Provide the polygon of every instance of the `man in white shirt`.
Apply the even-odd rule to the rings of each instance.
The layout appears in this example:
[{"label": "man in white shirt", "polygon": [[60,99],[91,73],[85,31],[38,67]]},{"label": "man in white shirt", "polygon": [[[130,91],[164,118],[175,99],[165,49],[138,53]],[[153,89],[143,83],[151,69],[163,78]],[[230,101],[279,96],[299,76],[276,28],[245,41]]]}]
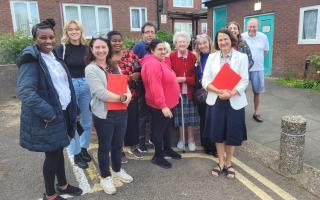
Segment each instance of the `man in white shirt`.
[{"label": "man in white shirt", "polygon": [[249,78],[250,78],[254,95],[254,110],[253,119],[258,122],[264,122],[259,113],[260,94],[264,92],[264,56],[268,54],[269,48],[269,43],[266,35],[262,33],[257,31],[258,29],[258,20],[254,18],[248,22],[247,27],[248,31],[242,34],[242,38],[246,41],[250,48],[254,62],[254,64],[249,72]]}]

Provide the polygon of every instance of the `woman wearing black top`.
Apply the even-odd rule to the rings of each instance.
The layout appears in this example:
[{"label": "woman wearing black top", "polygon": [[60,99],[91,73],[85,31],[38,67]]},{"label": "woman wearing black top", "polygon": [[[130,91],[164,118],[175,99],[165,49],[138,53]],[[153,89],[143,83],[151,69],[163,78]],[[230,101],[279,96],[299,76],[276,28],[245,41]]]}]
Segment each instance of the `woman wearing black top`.
[{"label": "woman wearing black top", "polygon": [[87,52],[87,45],[85,45],[85,39],[83,29],[81,24],[74,20],[70,20],[72,21],[67,22],[64,27],[63,36],[61,40],[62,44],[56,48],[57,53],[65,62],[70,72],[72,79],[73,85],[75,89],[77,104],[80,111],[80,123],[83,129],[83,133],[76,133],[74,138],[71,142],[68,148],[68,152],[70,155],[74,155],[74,160],[75,164],[81,168],[87,168],[88,166],[87,162],[91,161],[91,156],[88,154],[87,149],[89,147],[92,125],[92,115],[89,109],[89,105],[91,98],[89,87],[85,79],[84,69],[85,69],[84,57]]}]

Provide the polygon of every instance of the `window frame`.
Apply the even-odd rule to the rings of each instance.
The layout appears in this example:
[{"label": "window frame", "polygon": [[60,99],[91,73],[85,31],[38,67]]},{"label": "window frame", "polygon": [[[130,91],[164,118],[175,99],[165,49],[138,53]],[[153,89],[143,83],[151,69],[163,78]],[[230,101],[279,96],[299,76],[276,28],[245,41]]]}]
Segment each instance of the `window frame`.
[{"label": "window frame", "polygon": [[204,34],[208,34],[208,23],[206,22],[200,22],[201,34],[203,34],[202,31],[202,27],[204,23],[206,27],[206,33]]},{"label": "window frame", "polygon": [[[179,22],[174,22],[174,28],[173,32],[175,33],[176,32],[175,28],[176,24],[186,24],[191,25],[191,31],[190,36],[192,36],[193,32],[192,22],[187,21],[183,22],[184,21],[177,21]],[[182,30],[186,32],[188,31]]]},{"label": "window frame", "polygon": [[[320,5],[318,5],[314,6],[302,7],[300,9],[299,17],[299,21],[298,44],[320,44]],[[317,9],[318,11],[317,25],[316,34],[316,39],[302,39],[303,31],[303,30],[304,12],[310,10],[314,10]]]},{"label": "window frame", "polygon": [[[78,20],[81,24],[82,23],[81,16],[81,6],[94,7],[95,13],[95,21],[98,33],[100,32],[99,27],[99,21],[98,12],[98,8],[105,8],[109,9],[109,13],[110,25],[110,30],[113,30],[112,10],[110,5],[105,5],[87,4],[69,3],[64,3],[62,4],[63,10],[63,19],[64,25],[67,21],[66,16],[66,6],[72,6],[77,7],[78,14],[79,18]],[[89,39],[93,36],[91,35],[87,35],[86,33],[86,39]]]},{"label": "window frame", "polygon": [[182,8],[194,8],[194,0],[190,0],[192,1],[192,5],[190,6],[185,6],[177,5],[175,4],[175,0],[172,0],[172,3],[173,7]]},{"label": "window frame", "polygon": [[[38,24],[40,21],[39,11],[38,2],[36,0],[30,1],[11,0],[10,1],[10,6],[12,21],[14,33],[18,31],[18,27],[17,26],[15,13],[14,6],[15,3],[25,3],[27,6],[27,13],[28,21],[31,22],[32,22],[31,13],[30,5],[31,3],[35,3],[37,10],[37,17]],[[31,34],[32,24],[31,26],[29,22],[29,30],[31,36]]]},{"label": "window frame", "polygon": [[[142,27],[145,22],[147,22],[148,21],[147,16],[148,16],[147,12],[147,8],[145,7],[129,7],[130,17],[130,30],[133,32],[140,32],[141,30],[141,28]],[[135,10],[133,9],[138,10],[139,10],[139,21],[141,26],[141,27],[140,27],[138,28],[133,28],[132,14],[132,10]],[[143,24],[142,22],[142,9],[146,10],[145,11],[145,21]]]},{"label": "window frame", "polygon": [[208,0],[201,0],[201,9],[207,10],[207,8],[204,3]]}]

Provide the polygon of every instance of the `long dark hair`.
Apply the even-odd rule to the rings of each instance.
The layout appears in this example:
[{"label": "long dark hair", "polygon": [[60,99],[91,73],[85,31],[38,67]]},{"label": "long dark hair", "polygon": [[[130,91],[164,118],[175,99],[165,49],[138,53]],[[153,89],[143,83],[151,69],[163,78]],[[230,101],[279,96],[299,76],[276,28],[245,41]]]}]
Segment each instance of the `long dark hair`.
[{"label": "long dark hair", "polygon": [[221,29],[217,32],[215,36],[215,40],[214,42],[215,48],[216,50],[220,50],[220,47],[218,45],[218,35],[219,33],[223,33],[227,35],[228,35],[229,39],[230,37],[231,43],[231,47],[232,47],[236,46],[236,40],[233,35],[228,29],[224,28]]},{"label": "long dark hair", "polygon": [[148,46],[148,50],[151,55],[152,52],[150,51],[154,51],[159,43],[163,43],[163,41],[159,39],[155,38],[157,39],[153,39]]},{"label": "long dark hair", "polygon": [[226,27],[227,28],[232,24],[236,26],[237,26],[239,33],[239,35],[237,37],[237,44],[236,42],[237,46],[235,47],[240,48],[244,46],[244,41],[242,39],[240,25],[239,23],[235,21],[232,21],[228,23]]},{"label": "long dark hair", "polygon": [[95,41],[100,40],[105,42],[106,43],[109,50],[109,51],[106,58],[106,65],[114,67],[115,65],[116,64],[112,61],[111,56],[112,58],[112,52],[111,45],[109,40],[103,37],[95,37],[97,38],[92,38],[89,44],[88,51],[85,57],[85,61],[86,65],[90,64],[92,61],[96,60],[96,58],[92,52],[93,44],[94,46]]}]

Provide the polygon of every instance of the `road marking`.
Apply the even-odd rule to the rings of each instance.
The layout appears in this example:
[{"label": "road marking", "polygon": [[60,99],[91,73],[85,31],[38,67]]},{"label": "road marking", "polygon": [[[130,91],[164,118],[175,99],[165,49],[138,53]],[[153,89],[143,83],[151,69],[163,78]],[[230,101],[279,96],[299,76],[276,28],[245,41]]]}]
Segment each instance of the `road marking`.
[{"label": "road marking", "polygon": [[[237,158],[234,157],[234,160],[233,161],[235,165],[236,165],[242,169],[247,173],[263,184],[265,186],[281,197],[283,200],[296,200],[297,199],[279,187],[279,186],[272,182],[251,168],[240,161]],[[237,170],[237,176],[236,177],[237,180],[239,180],[242,184],[245,185],[249,190],[251,190],[255,195],[257,195],[259,198],[268,200],[273,198],[240,173]],[[217,159],[210,155],[200,154],[200,153],[190,153],[190,152],[182,154],[183,158],[205,158],[206,159],[212,160],[216,162],[218,162]],[[92,175],[92,178],[90,177],[90,173],[88,173],[91,180],[97,180],[97,176],[99,177],[99,175],[97,175],[97,169],[93,165],[94,169],[91,169],[92,170],[92,173],[91,174]],[[102,189],[99,184],[94,184],[93,188],[91,192],[99,191],[102,190]],[[98,148],[98,144],[90,144],[90,146],[89,149],[95,149]],[[152,159],[152,156],[146,155],[143,158],[142,160],[151,160]],[[151,154],[154,153],[154,150],[152,149],[148,151],[148,154],[152,153]],[[202,150],[202,148],[197,147],[197,150]],[[93,176],[92,173],[95,173],[96,174],[96,176]],[[178,150],[176,148],[173,149]],[[124,150],[127,150],[127,149],[124,149]],[[89,168],[90,168],[90,165],[89,165]]]},{"label": "road marking", "polygon": [[245,164],[240,161],[236,158],[235,159],[234,157],[233,162],[245,171],[250,175],[256,179],[274,192],[282,198],[282,199],[287,200],[296,200],[296,198],[291,195],[272,182]]}]

